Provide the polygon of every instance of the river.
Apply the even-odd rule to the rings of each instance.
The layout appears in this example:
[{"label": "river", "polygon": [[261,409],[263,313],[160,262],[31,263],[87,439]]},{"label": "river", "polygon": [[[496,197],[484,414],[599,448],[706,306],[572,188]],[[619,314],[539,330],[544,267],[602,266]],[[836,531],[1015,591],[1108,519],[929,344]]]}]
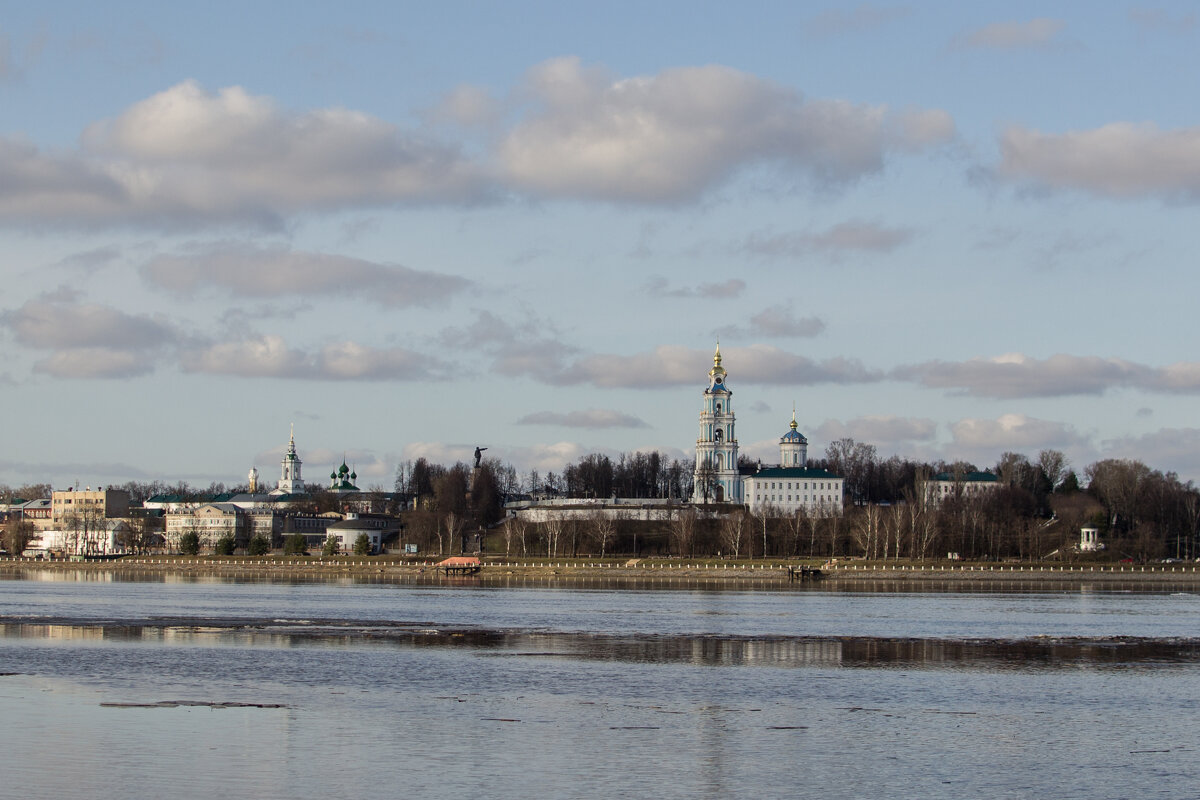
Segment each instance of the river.
[{"label": "river", "polygon": [[940,798],[1195,797],[1200,783],[1200,595],[1185,591],[1121,591],[1094,586],[980,591],[783,589],[508,586],[379,583],[350,581],[264,582],[168,576],[152,581],[123,581],[110,574],[47,574],[0,582],[0,758],[3,796],[27,798],[239,797],[312,799],[335,797],[687,797]]}]

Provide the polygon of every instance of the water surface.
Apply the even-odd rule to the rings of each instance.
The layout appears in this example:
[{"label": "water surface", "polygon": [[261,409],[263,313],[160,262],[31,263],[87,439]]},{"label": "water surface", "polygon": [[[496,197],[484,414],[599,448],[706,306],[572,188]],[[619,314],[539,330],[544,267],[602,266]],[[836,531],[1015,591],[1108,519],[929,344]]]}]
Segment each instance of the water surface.
[{"label": "water surface", "polygon": [[0,581],[0,673],[0,738],[6,793],[16,798],[253,796],[266,798],[389,797],[727,797],[737,794],[834,798],[1088,797],[1195,797],[1200,686],[1200,597],[1185,593],[1122,593],[1099,590],[969,593],[507,588],[318,583]]}]

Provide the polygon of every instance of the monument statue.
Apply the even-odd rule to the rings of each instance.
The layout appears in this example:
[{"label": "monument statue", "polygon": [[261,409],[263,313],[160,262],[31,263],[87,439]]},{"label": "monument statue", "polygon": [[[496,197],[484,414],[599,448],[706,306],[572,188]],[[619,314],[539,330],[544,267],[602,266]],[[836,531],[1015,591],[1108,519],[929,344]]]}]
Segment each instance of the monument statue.
[{"label": "monument statue", "polygon": [[476,446],[474,456],[475,459],[474,468],[480,468],[481,462],[482,452],[487,450],[487,447],[482,447]]}]

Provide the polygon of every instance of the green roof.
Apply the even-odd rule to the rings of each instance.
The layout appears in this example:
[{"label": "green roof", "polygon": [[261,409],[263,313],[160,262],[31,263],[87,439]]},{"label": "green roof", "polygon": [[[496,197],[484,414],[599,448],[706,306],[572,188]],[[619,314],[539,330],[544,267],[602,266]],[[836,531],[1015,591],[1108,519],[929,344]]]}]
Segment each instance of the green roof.
[{"label": "green roof", "polygon": [[773,467],[760,470],[748,477],[778,479],[841,479],[841,477],[827,470],[818,468],[797,468]]},{"label": "green roof", "polygon": [[990,482],[998,482],[998,477],[991,472],[981,471],[964,473],[957,475],[947,472],[939,473],[933,477],[933,480],[940,481],[955,481],[967,483]]}]

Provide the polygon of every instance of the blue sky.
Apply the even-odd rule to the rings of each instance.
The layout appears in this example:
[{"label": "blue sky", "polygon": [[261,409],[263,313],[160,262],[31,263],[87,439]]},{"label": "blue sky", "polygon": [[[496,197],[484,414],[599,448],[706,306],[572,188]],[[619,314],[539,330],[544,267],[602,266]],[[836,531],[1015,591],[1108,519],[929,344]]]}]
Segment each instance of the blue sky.
[{"label": "blue sky", "polygon": [[1195,231],[1200,185],[1200,128],[1189,88],[1200,64],[1196,13],[1190,4],[995,3],[779,4],[344,3],[313,9],[284,4],[51,3],[10,8],[0,20],[0,348],[0,398],[6,423],[0,482],[105,483],[150,479],[239,482],[252,464],[271,480],[292,423],[310,481],[348,457],[366,484],[388,484],[401,458],[465,459],[477,443],[522,469],[554,470],[586,453],[654,448],[689,456],[713,344],[721,339],[744,453],[771,459],[793,408],[815,454],[842,435],[875,444],[881,454],[994,464],[1003,451],[1064,450],[1078,470],[1101,457],[1133,458],[1198,479]]}]

